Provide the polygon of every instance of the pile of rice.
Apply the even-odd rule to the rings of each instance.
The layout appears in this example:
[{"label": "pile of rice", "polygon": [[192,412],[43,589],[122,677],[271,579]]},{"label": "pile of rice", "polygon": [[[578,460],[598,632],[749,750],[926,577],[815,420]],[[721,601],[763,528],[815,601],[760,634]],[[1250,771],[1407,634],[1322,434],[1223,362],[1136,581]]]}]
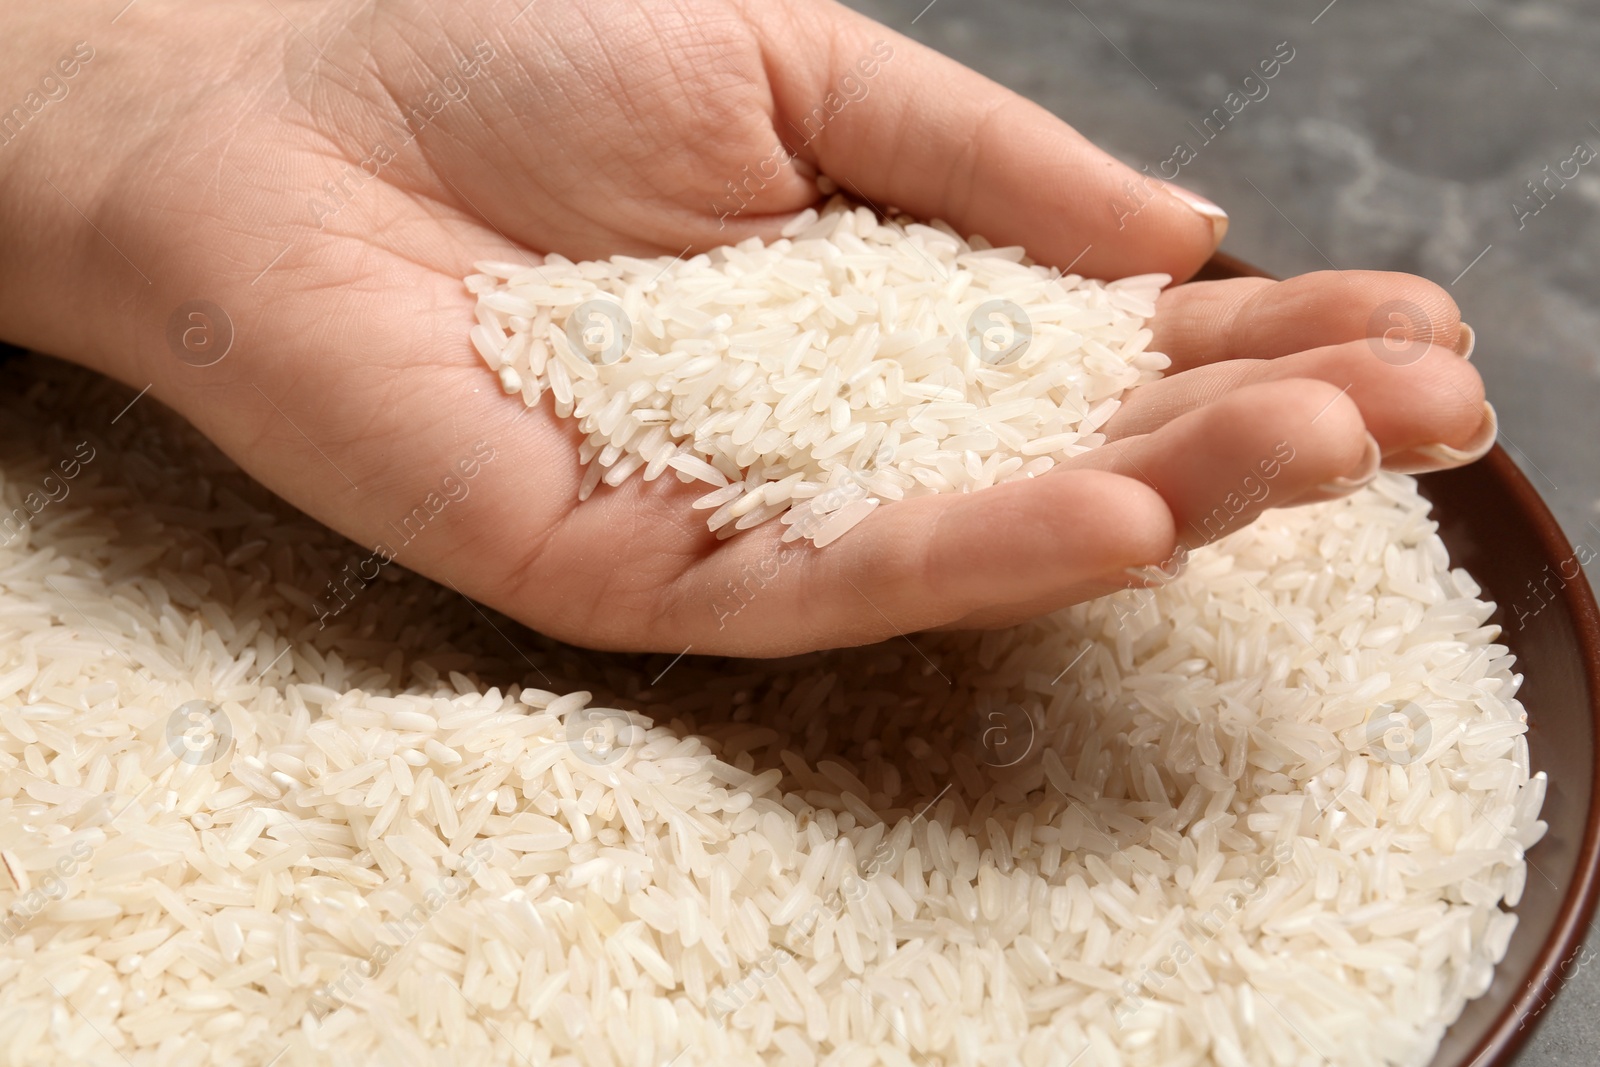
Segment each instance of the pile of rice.
[{"label": "pile of rice", "polygon": [[323,630],[312,597],[362,549],[297,515],[147,398],[111,426],[127,391],[41,359],[6,369],[0,382],[2,503],[30,514],[0,559],[0,1064],[584,1064],[641,1067],[705,1064],[1422,1065],[1466,1000],[1483,993],[1512,933],[1546,782],[1530,774],[1516,674],[1472,578],[1453,570],[1410,478],[1387,476],[1350,499],[1266,516],[1193,557],[1188,572],[1157,590],[1124,592],[1009,631],[949,634],[768,662],[609,656],[560,646],[500,620],[515,649],[461,597],[392,567]]},{"label": "pile of rice", "polygon": [[993,248],[980,237],[963,239],[945,224],[887,220],[836,197],[823,211],[805,210],[769,245],[755,238],[693,257],[572,262],[554,255],[524,264],[481,262],[465,285],[479,297],[472,343],[504,387],[534,407],[549,392],[558,416],[575,418],[584,434],[580,499],[640,472],[647,482],[667,472],[714,487],[694,505],[712,511],[707,526],[723,537],[782,515],[786,539],[808,538],[820,547],[839,538],[883,502],[930,493],[964,492],[1035,475],[1106,440],[1098,430],[1114,415],[1124,390],[1156,379],[1170,361],[1146,348],[1152,333],[1145,327],[1167,275],[1146,275],[1103,283],[1032,264],[1021,247]]}]

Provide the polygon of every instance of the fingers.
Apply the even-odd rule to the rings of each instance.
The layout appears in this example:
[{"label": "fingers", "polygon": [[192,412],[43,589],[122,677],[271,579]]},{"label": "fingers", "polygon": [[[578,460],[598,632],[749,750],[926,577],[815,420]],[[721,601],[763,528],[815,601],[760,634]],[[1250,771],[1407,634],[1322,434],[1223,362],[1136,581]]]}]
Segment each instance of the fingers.
[{"label": "fingers", "polygon": [[[1078,477],[1090,466],[1142,480],[1160,494],[1173,515],[1174,551],[1155,565],[1169,580],[1182,565],[1182,551],[1214,541],[1248,525],[1269,508],[1318,502],[1348,495],[1371,481],[1379,470],[1379,451],[1349,399],[1321,382],[1285,381],[1252,386],[1226,396],[1215,405],[1186,414],[1146,435],[1124,440],[1075,459],[1053,477]],[[957,621],[956,627],[1007,626],[1060,608],[1072,602],[1128,588],[1129,573],[1109,570],[1071,590],[1072,600],[1050,590],[1017,603],[989,605]]]},{"label": "fingers", "polygon": [[1275,282],[1262,279],[1235,279],[1187,284],[1165,291],[1158,302],[1151,347],[1173,358],[1172,373],[1225,360],[1267,359],[1342,342],[1372,338],[1371,354],[1382,362],[1402,367],[1421,357],[1428,343],[1470,353],[1471,331],[1463,327],[1457,306],[1442,288],[1423,278],[1398,273],[1369,271],[1324,271]]},{"label": "fingers", "polygon": [[1150,433],[1179,416],[1212,405],[1236,391],[1256,384],[1313,378],[1338,388],[1355,404],[1368,431],[1377,439],[1390,468],[1412,472],[1473,461],[1492,445],[1494,437],[1492,409],[1486,409],[1483,382],[1470,363],[1441,346],[1424,346],[1418,360],[1400,367],[1375,358],[1367,340],[1319,348],[1274,359],[1230,360],[1189,370],[1142,387],[1130,394],[1104,431],[1113,440]]},{"label": "fingers", "polygon": [[1471,462],[1491,448],[1498,428],[1493,410],[1484,400],[1482,380],[1461,355],[1470,355],[1475,337],[1447,292],[1425,279],[1393,272],[1318,272],[1279,282],[1248,278],[1197,283],[1171,288],[1159,298],[1151,345],[1174,361],[1169,377],[1133,392],[1106,430],[1113,439],[1148,433],[1179,416],[1202,408],[1247,385],[1298,378],[1318,379],[1346,390],[1382,451],[1386,468],[1413,473]]},{"label": "fingers", "polygon": [[1248,525],[1264,508],[1346,491],[1377,473],[1356,405],[1327,383],[1300,380],[1261,383],[1238,390],[1211,406],[1181,416],[1156,431],[1087,454],[1046,476],[965,495],[916,498],[878,509],[844,539],[824,550],[777,544],[774,534],[737,539],[714,564],[715,578],[700,577],[681,599],[684,606],[671,628],[702,647],[756,655],[784,654],[824,643],[863,643],[936,627],[1008,624],[1125,585],[1125,569],[1169,560],[1177,545],[1199,545]]},{"label": "fingers", "polygon": [[759,529],[725,544],[712,561],[676,594],[669,628],[700,648],[744,655],[785,655],[818,647],[863,644],[946,625],[997,605],[1017,603],[1049,591],[1056,607],[1105,591],[1102,576],[1167,558],[1174,544],[1170,513],[1157,492],[1135,480],[1093,470],[1000,485],[979,493],[915,498],[879,508],[840,541],[822,550],[801,542],[780,544],[777,531]]},{"label": "fingers", "polygon": [[[1078,458],[1038,481],[1072,484],[1093,472],[1115,473],[1155,494],[1168,512],[1159,538],[1146,537],[1139,549],[1146,566],[1171,560],[1177,546],[1195,547],[1246,526],[1269,507],[1343,495],[1374,476],[1378,468],[1354,405],[1322,382],[1276,382],[1242,390],[1212,407],[1185,415],[1149,435],[1111,445]],[[994,577],[970,576],[993,595],[946,626],[985,627],[1009,625],[1127,585],[1125,556],[1065,571],[1058,562],[1054,574],[1039,562],[1029,561],[1038,581],[1004,584]],[[999,535],[1009,547],[1014,515],[990,524],[984,537],[992,543]],[[1094,511],[1072,511],[1072,524],[1093,525]],[[1003,587],[1014,594],[1007,600],[997,595]]]},{"label": "fingers", "polygon": [[750,3],[745,9],[760,33],[774,96],[774,126],[798,157],[878,206],[892,205],[924,218],[943,218],[964,234],[981,234],[996,245],[1021,244],[1038,260],[1089,275],[1111,278],[1156,271],[1186,278],[1208,259],[1226,229],[1226,216],[1215,206],[1119,163],[1042,108],[953,61],[830,1],[812,4]]},{"label": "fingers", "polygon": [[1246,525],[1268,507],[1297,502],[1311,493],[1321,496],[1351,491],[1376,475],[1378,469],[1358,407],[1338,388],[1322,381],[1294,379],[1241,386],[1210,405],[1183,414],[1151,433],[1117,442],[1069,461],[1066,470],[1101,469],[1143,480],[1158,492],[1171,510],[1180,542],[1193,548]]}]

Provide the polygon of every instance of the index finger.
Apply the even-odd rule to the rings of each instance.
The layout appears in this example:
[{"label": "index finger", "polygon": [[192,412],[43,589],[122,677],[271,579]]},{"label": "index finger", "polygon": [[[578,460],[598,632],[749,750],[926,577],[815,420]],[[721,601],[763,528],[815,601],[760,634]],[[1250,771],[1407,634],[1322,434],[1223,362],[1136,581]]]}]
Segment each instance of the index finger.
[{"label": "index finger", "polygon": [[965,234],[980,234],[996,245],[1022,245],[1039,261],[1103,279],[1158,272],[1186,279],[1206,261],[1226,230],[1227,214],[1201,197],[1126,166],[1092,144],[1049,111],[948,58],[835,3],[777,4],[763,0],[744,9],[758,31],[774,95],[776,128],[797,155],[875,206],[892,205],[921,218],[941,218]]}]

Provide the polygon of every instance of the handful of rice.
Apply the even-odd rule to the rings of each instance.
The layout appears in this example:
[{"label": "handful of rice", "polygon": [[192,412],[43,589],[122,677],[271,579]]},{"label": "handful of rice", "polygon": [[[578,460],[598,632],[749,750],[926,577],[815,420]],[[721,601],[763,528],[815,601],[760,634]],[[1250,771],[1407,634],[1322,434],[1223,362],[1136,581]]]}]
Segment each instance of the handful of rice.
[{"label": "handful of rice", "polygon": [[1019,247],[993,248],[980,238],[965,240],[941,223],[885,222],[836,198],[821,214],[807,209],[770,245],[755,239],[685,259],[625,257],[577,264],[554,255],[533,266],[480,261],[465,284],[479,297],[472,343],[506,389],[533,407],[549,391],[558,416],[574,418],[586,435],[579,458],[588,465],[579,493],[585,500],[601,481],[613,486],[638,473],[648,482],[667,472],[716,487],[694,504],[712,510],[707,526],[723,537],[782,515],[788,540],[807,537],[820,547],[836,540],[883,502],[929,493],[966,492],[1044,473],[1059,461],[1097,446],[1124,390],[1159,377],[1167,357],[1146,349],[1156,296],[1170,278],[1151,274],[1105,284],[1030,263]]}]

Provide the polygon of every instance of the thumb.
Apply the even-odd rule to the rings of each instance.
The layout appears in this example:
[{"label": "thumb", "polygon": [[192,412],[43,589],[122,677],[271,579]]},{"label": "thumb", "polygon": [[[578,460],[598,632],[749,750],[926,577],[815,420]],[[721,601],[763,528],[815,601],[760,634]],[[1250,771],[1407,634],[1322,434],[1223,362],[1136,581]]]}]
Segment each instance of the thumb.
[{"label": "thumb", "polygon": [[1096,277],[1113,278],[1144,273],[1167,273],[1180,280],[1189,277],[1209,258],[1227,228],[1227,215],[1205,199],[1121,164],[1043,108],[954,61],[830,0],[783,3],[755,0],[747,12],[758,33],[773,94],[775,130],[794,154],[878,208],[892,205],[921,218],[942,218],[964,234],[980,234],[997,245],[1023,244],[1035,260]]}]

